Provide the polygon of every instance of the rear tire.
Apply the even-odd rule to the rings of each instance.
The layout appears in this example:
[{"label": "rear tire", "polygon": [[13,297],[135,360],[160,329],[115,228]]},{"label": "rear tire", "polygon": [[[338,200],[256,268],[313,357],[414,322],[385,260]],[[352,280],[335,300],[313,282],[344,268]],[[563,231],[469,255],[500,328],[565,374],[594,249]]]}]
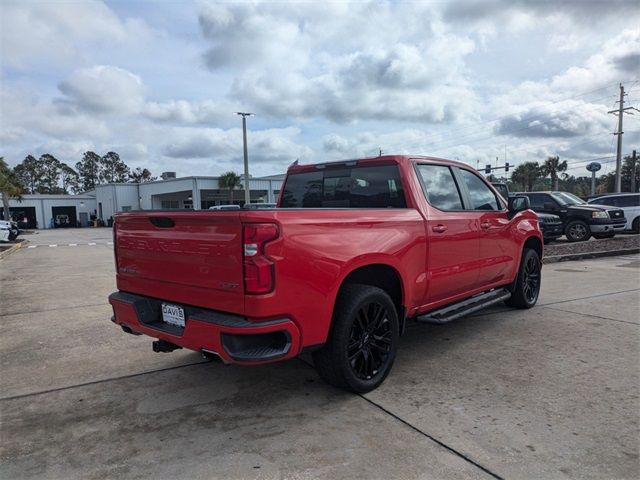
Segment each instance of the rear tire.
[{"label": "rear tire", "polygon": [[633,220],[632,225],[632,232],[637,234],[640,233],[640,217],[637,217]]},{"label": "rear tire", "polygon": [[333,316],[332,325],[327,342],[322,349],[313,353],[313,359],[316,369],[324,380],[337,387],[357,393],[366,393],[378,387],[384,380],[390,371],[395,359],[399,334],[399,323],[395,306],[387,293],[379,288],[366,285],[353,284],[343,286],[337,298]]},{"label": "rear tire", "polygon": [[509,306],[522,309],[527,309],[531,308],[536,304],[539,294],[541,283],[541,262],[537,252],[532,249],[524,249],[512,296],[504,302]]},{"label": "rear tire", "polygon": [[565,230],[565,234],[567,238],[570,242],[574,242],[585,241],[589,239],[591,235],[590,229],[587,223],[581,220],[573,220],[566,225]]}]

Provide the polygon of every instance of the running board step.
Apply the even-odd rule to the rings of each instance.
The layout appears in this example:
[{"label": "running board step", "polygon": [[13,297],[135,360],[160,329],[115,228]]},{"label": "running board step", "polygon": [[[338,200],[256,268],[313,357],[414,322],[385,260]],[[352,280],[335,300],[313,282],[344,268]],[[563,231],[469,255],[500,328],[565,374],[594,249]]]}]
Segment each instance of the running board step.
[{"label": "running board step", "polygon": [[499,289],[483,293],[453,304],[417,317],[416,320],[420,322],[441,324],[446,323],[482,309],[510,298],[512,293],[505,289]]}]

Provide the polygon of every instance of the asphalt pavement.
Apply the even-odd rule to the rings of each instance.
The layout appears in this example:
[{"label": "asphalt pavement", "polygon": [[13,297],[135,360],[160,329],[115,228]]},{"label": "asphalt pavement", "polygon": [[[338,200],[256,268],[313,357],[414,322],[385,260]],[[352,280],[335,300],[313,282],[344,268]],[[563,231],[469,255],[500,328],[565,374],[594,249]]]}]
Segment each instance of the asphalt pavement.
[{"label": "asphalt pavement", "polygon": [[0,361],[0,478],[44,478],[269,479],[274,478],[389,479],[394,478],[633,479],[640,478],[640,319],[640,254],[546,265],[543,270],[543,288],[539,303],[533,310],[519,311],[500,306],[446,325],[411,325],[402,340],[392,373],[378,390],[362,396],[345,393],[323,383],[305,358],[274,365],[248,368],[205,362],[199,354],[182,350],[167,354],[152,353],[150,338],[127,335],[110,322],[111,310],[105,299],[115,288],[111,233],[108,229],[43,231],[27,237],[30,243],[0,261]]}]

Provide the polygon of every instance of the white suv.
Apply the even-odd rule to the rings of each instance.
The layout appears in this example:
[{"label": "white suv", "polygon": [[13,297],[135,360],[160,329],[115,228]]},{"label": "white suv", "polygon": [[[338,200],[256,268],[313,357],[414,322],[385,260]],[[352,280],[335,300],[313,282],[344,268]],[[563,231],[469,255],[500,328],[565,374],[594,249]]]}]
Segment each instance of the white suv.
[{"label": "white suv", "polygon": [[626,220],[627,218],[626,230],[631,230],[635,233],[640,233],[640,193],[618,193],[616,194],[610,194],[591,199],[588,202],[589,204],[611,206],[617,207],[623,210]]}]

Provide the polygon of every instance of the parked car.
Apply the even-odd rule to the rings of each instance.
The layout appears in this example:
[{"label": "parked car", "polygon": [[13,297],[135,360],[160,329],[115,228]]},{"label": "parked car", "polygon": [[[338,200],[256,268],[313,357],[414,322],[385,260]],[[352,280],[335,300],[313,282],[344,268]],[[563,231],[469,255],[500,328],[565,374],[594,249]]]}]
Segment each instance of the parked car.
[{"label": "parked car", "polygon": [[595,238],[612,238],[616,233],[624,230],[626,222],[622,209],[595,205],[590,205],[578,197],[570,193],[557,191],[549,192],[522,192],[517,194],[527,196],[530,200],[531,208],[538,213],[548,213],[558,215],[562,221],[564,233],[570,242],[587,241],[591,236]]},{"label": "parked car", "polygon": [[13,241],[18,237],[21,232],[16,223],[12,221],[0,220],[0,241],[4,242],[8,242]]},{"label": "parked car", "polygon": [[240,206],[236,204],[231,204],[227,205],[221,205],[213,206],[209,207],[209,210],[240,210]]},{"label": "parked car", "polygon": [[557,215],[542,213],[537,213],[540,228],[542,232],[545,245],[560,238],[564,233],[563,223],[560,217]]},{"label": "parked car", "polygon": [[409,320],[432,323],[444,323],[501,301],[517,308],[532,308],[540,292],[543,240],[536,215],[530,209],[527,197],[501,198],[477,172],[464,163],[424,157],[385,156],[367,159],[289,167],[277,209],[224,211],[141,211],[116,214],[114,227],[117,291],[108,298],[114,310],[113,321],[127,333],[154,336],[153,349],[162,353],[183,347],[221,358],[223,362],[250,365],[289,359],[309,350],[322,377],[333,385],[356,392],[367,392],[379,386],[392,368],[400,336]]},{"label": "parked car", "polygon": [[599,205],[617,207],[623,210],[626,221],[625,229],[632,231],[635,233],[640,233],[640,193],[619,193],[600,196],[589,200],[586,202],[592,205]]},{"label": "parked car", "polygon": [[[560,216],[546,213],[537,213],[540,228],[542,232],[545,244],[549,243],[556,240],[564,234],[563,224]],[[501,182],[492,182],[491,184],[502,197],[506,199],[514,195],[509,192],[508,184]]]}]

